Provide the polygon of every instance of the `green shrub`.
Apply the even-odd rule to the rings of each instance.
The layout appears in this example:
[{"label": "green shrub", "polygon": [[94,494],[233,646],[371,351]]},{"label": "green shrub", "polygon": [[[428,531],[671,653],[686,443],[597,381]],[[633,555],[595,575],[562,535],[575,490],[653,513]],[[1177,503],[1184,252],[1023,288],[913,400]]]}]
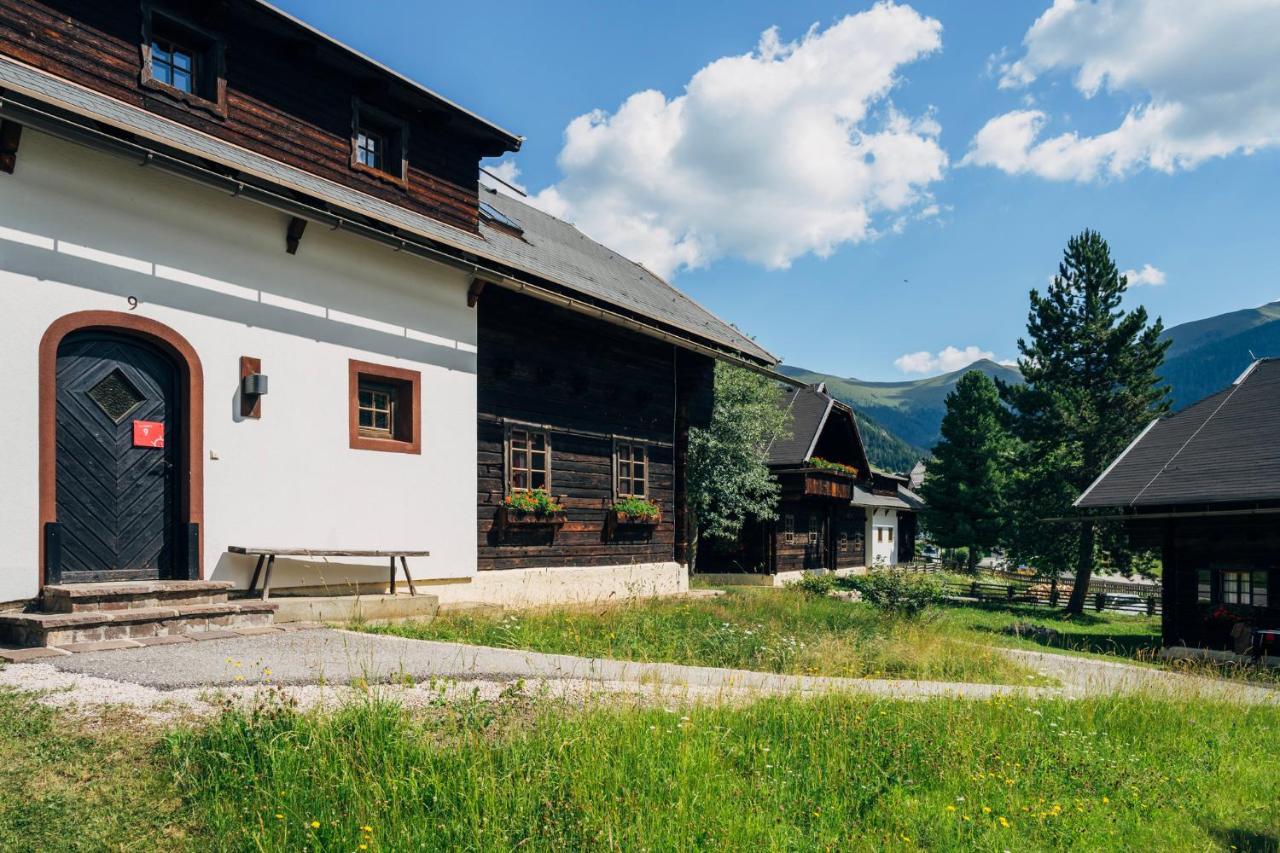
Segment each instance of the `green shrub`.
[{"label": "green shrub", "polygon": [[792,582],[789,586],[798,590],[811,597],[820,598],[828,596],[836,587],[836,577],[831,574],[806,572],[798,581]]},{"label": "green shrub", "polygon": [[564,511],[564,507],[553,498],[543,489],[536,489],[528,491],[518,491],[506,496],[505,505],[509,508],[521,513],[543,516],[550,516]]},{"label": "green shrub", "polygon": [[628,497],[616,501],[612,507],[613,511],[633,520],[657,520],[661,514],[661,510],[658,504],[643,498],[633,497]]},{"label": "green shrub", "polygon": [[849,578],[850,585],[862,593],[863,599],[888,612],[912,616],[942,601],[944,597],[944,588],[938,580],[927,574],[918,574],[892,570],[887,570]]}]

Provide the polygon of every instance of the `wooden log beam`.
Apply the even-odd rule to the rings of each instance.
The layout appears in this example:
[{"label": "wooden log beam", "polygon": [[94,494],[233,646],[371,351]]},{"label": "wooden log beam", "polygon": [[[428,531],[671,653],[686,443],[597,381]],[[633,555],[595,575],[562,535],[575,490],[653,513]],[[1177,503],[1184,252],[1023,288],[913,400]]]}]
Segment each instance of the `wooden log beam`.
[{"label": "wooden log beam", "polygon": [[306,220],[296,216],[291,218],[287,228],[286,237],[286,249],[289,254],[296,255],[301,240],[306,228],[307,224]]},{"label": "wooden log beam", "polygon": [[484,280],[478,278],[473,280],[467,295],[467,304],[469,308],[473,308],[477,305],[480,298],[488,283]]},{"label": "wooden log beam", "polygon": [[20,143],[22,126],[10,120],[0,120],[0,171],[9,174],[13,174],[16,164],[16,158]]}]

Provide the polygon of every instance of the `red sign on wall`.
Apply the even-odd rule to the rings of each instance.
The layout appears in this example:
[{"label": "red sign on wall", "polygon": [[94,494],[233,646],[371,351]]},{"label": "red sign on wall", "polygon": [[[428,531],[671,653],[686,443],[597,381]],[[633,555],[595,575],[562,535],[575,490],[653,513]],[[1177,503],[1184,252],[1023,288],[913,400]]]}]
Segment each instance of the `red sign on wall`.
[{"label": "red sign on wall", "polygon": [[138,420],[133,422],[133,447],[164,448],[164,423]]}]

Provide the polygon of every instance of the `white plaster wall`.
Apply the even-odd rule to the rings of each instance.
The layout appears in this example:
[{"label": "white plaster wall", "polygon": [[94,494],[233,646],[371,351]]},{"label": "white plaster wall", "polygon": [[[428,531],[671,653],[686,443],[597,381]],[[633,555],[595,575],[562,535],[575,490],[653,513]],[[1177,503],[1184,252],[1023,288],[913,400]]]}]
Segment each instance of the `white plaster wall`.
[{"label": "white plaster wall", "polygon": [[[897,564],[898,530],[897,509],[867,507],[866,550],[868,566],[886,565],[891,566]],[[877,541],[876,529],[880,527],[889,527],[893,532],[893,541]]]},{"label": "white plaster wall", "polygon": [[[296,257],[283,250],[287,217],[252,203],[27,130],[14,175],[0,175],[0,395],[5,404],[0,449],[0,602],[35,596],[38,582],[37,381],[38,344],[48,325],[64,314],[89,309],[128,311],[127,296],[137,297],[137,313],[166,324],[188,339],[202,360],[205,381],[204,554],[206,576],[246,583],[251,565],[224,553],[229,544],[318,547],[430,549],[432,557],[410,561],[415,576],[429,578],[471,576],[476,566],[475,312],[466,307],[466,275],[349,235],[310,224]],[[348,449],[348,358],[419,370],[422,374],[422,454],[412,455]],[[240,419],[237,395],[240,355],[259,357],[271,382],[261,420]],[[326,581],[385,579],[385,564],[326,570]],[[282,586],[304,583],[313,576],[299,567],[283,567],[272,582]]]},{"label": "white plaster wall", "polygon": [[466,602],[496,604],[511,608],[518,608],[562,604],[585,604],[681,594],[689,590],[688,569],[675,562],[593,567],[555,567],[478,572],[469,583],[424,586],[421,591],[437,596],[442,604]]}]

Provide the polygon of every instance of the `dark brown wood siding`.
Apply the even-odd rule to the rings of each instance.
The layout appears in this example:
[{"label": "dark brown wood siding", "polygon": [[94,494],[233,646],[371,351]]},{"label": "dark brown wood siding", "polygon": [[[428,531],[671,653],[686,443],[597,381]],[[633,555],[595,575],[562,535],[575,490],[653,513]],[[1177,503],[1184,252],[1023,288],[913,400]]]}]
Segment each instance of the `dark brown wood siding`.
[{"label": "dark brown wood siding", "polygon": [[[711,363],[667,344],[518,294],[489,288],[478,302],[478,537],[480,570],[558,566],[614,565],[674,560],[678,525],[685,517],[683,508],[677,509],[676,454],[684,451],[684,430],[705,423],[709,415]],[[500,532],[495,521],[505,494],[505,427],[510,422],[547,425],[551,444],[551,492],[566,505],[567,521],[561,528]],[[655,528],[613,529],[605,522],[613,500],[613,442],[612,435],[650,441],[649,497],[660,505],[664,518]]]},{"label": "dark brown wood siding", "polygon": [[[277,17],[246,2],[157,4],[157,8],[171,9],[224,40],[227,89],[227,117],[221,118],[141,85],[142,3],[83,0],[0,0],[0,53],[129,104],[147,110],[271,158],[469,231],[478,229],[477,169],[483,146],[477,138],[463,132],[447,109],[426,106],[404,85],[358,70],[315,36],[281,23]],[[409,122],[408,178],[404,186],[352,168],[351,162],[352,103],[354,96]]]},{"label": "dark brown wood siding", "polygon": [[[1229,624],[1208,618],[1220,605],[1222,571],[1260,571],[1268,574],[1269,607],[1263,609],[1231,604],[1225,607],[1256,627],[1280,628],[1280,525],[1275,514],[1249,517],[1189,518],[1148,522],[1130,525],[1136,544],[1147,546],[1161,541],[1163,594],[1162,629],[1164,645],[1229,648]],[[1207,604],[1198,601],[1198,572],[1201,568],[1211,570],[1214,601]]]}]

